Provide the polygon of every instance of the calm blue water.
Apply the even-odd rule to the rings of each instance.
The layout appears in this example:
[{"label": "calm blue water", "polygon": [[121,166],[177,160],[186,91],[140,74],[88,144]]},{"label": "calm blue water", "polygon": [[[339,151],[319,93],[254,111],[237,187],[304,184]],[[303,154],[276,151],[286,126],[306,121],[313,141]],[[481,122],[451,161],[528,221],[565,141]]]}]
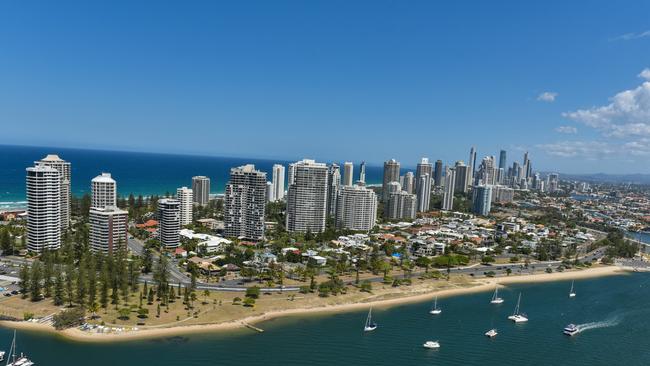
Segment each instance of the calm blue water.
[{"label": "calm blue water", "polygon": [[650,244],[650,233],[640,232],[627,232],[627,235],[631,238],[635,239],[641,242],[648,244]]},{"label": "calm blue water", "polygon": [[[103,171],[112,173],[118,184],[118,193],[125,196],[130,193],[146,195],[174,192],[181,186],[191,186],[191,177],[197,175],[205,175],[211,178],[212,193],[222,193],[232,167],[250,163],[255,164],[258,169],[267,172],[267,179],[271,180],[272,165],[278,163],[286,165],[290,162],[253,159],[143,153],[37,147],[0,146],[0,209],[15,206],[23,206],[19,203],[25,200],[25,169],[49,153],[57,154],[63,159],[71,162],[72,172],[72,190],[74,195],[82,195],[90,190],[90,180]],[[367,166],[366,177],[367,184],[377,184],[382,182],[382,167]],[[358,179],[359,170],[358,163],[355,163],[355,179]]]},{"label": "calm blue water", "polygon": [[[576,281],[577,298],[568,299],[570,282],[511,285],[499,292],[507,301],[500,306],[489,305],[490,292],[438,299],[444,313],[438,316],[429,316],[430,302],[381,309],[375,308],[373,313],[380,327],[372,334],[362,334],[366,311],[326,315],[291,317],[258,324],[267,331],[262,334],[239,330],[228,333],[199,334],[195,336],[112,344],[83,344],[66,341],[54,336],[19,332],[19,348],[29,353],[38,365],[88,365],[90,359],[93,365],[261,365],[433,365],[649,365],[650,359],[650,274],[634,273],[629,275]],[[513,310],[518,292],[523,292],[522,309],[531,319],[527,324],[516,325],[505,319]],[[560,332],[569,323],[576,323],[587,329],[573,337],[567,337]],[[426,350],[420,345],[427,340],[439,340],[442,348],[438,350]],[[0,329],[0,344],[9,346],[11,330]],[[489,339],[482,334],[492,327],[496,327],[500,334],[494,339]]]}]

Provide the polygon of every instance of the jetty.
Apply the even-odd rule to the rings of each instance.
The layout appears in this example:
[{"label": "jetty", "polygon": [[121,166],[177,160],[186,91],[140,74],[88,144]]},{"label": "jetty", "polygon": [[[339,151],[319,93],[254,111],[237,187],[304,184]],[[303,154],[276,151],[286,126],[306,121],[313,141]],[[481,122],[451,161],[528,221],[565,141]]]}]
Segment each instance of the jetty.
[{"label": "jetty", "polygon": [[264,330],[255,326],[251,324],[246,322],[242,322],[242,326],[243,325],[247,328],[257,332],[259,333],[263,333],[264,331]]}]

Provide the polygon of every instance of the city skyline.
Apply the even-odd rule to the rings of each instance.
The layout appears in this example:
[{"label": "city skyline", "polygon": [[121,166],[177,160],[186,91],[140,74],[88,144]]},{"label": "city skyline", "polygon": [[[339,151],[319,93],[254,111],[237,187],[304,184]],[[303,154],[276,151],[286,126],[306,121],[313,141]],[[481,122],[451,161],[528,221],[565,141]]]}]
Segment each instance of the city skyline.
[{"label": "city skyline", "polygon": [[[592,2],[589,7],[556,1],[539,4],[471,4],[393,3],[353,4],[274,4],[272,17],[266,4],[245,9],[239,4],[196,4],[183,10],[184,17],[176,17],[178,9],[165,1],[152,8],[123,3],[109,7],[72,1],[57,7],[45,5],[39,9],[18,3],[2,4],[0,33],[12,32],[0,44],[8,56],[0,61],[0,76],[4,81],[0,91],[0,118],[7,122],[0,144],[52,146],[293,160],[308,157],[321,161],[365,161],[376,165],[390,156],[404,162],[413,162],[424,156],[450,163],[467,154],[465,145],[475,144],[480,155],[507,150],[512,157],[528,149],[541,170],[575,173],[650,173],[642,163],[650,153],[648,97],[650,71],[647,3],[631,2],[625,7],[613,7],[604,2]],[[379,143],[394,124],[408,126],[404,133],[389,135],[399,152]],[[56,14],[70,8],[78,10],[61,25]],[[593,20],[576,29],[571,20],[578,16]],[[116,127],[98,134],[90,132],[97,126],[110,124]],[[214,137],[227,130],[230,136],[214,145]],[[107,28],[101,25],[104,16],[115,21]],[[176,128],[190,122],[193,129]],[[455,136],[448,139],[431,140],[437,136]],[[461,133],[465,144],[455,143]],[[147,22],[134,22],[146,14]],[[192,143],[178,144],[178,137]],[[238,144],[245,137],[251,144]]]}]

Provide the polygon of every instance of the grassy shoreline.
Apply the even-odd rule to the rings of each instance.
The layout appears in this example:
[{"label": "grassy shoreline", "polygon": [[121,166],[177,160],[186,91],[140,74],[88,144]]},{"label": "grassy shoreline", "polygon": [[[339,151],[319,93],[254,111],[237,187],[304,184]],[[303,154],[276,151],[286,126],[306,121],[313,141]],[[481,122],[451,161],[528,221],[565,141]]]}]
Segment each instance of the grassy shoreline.
[{"label": "grassy shoreline", "polygon": [[445,297],[454,296],[472,293],[491,291],[497,282],[501,285],[520,283],[535,283],[599,277],[624,274],[629,271],[613,266],[606,266],[579,270],[550,273],[541,273],[529,275],[514,275],[507,277],[478,279],[467,282],[454,284],[451,288],[434,288],[423,284],[372,294],[352,302],[345,302],[334,304],[322,304],[275,310],[264,311],[239,318],[216,323],[183,325],[163,325],[119,333],[91,333],[75,328],[59,331],[49,325],[30,322],[0,321],[2,327],[50,333],[62,336],[67,339],[82,342],[108,342],[150,339],[236,329],[241,328],[248,324],[255,324],[279,317],[352,311],[366,309],[370,306],[377,307],[389,307],[404,304],[431,300],[434,296]]}]

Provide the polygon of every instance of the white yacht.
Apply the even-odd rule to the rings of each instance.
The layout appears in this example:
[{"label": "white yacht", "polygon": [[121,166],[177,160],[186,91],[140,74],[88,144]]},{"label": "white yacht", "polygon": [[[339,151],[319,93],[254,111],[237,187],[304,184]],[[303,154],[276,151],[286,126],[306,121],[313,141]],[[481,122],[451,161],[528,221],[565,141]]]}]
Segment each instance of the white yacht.
[{"label": "white yacht", "polygon": [[372,308],[370,308],[369,311],[364,327],[364,332],[368,332],[373,331],[376,329],[377,329],[377,325],[372,319]]},{"label": "white yacht", "polygon": [[441,309],[437,307],[437,297],[436,295],[434,302],[433,308],[431,309],[429,313],[435,315],[437,315],[441,313],[442,311]]},{"label": "white yacht", "polygon": [[563,334],[570,336],[572,336],[580,332],[577,326],[573,324],[570,324],[563,329]]},{"label": "white yacht", "polygon": [[440,348],[440,345],[438,341],[428,341],[423,344],[423,348],[436,349]]},{"label": "white yacht", "polygon": [[504,300],[498,296],[498,285],[495,285],[495,291],[492,298],[490,302],[492,304],[500,304],[504,302]]},{"label": "white yacht", "polygon": [[525,314],[520,313],[520,306],[521,294],[520,292],[518,299],[516,307],[514,312],[510,317],[509,315],[508,319],[513,321],[516,323],[526,322],[529,320],[528,319],[525,315]]},{"label": "white yacht", "polygon": [[30,360],[23,354],[17,355],[16,346],[16,331],[14,331],[14,335],[7,359],[7,366],[32,366],[36,364]]},{"label": "white yacht", "polygon": [[576,293],[574,291],[574,281],[572,280],[571,288],[569,294],[569,298],[572,298],[576,296]]},{"label": "white yacht", "polygon": [[497,336],[498,334],[497,330],[493,328],[485,333],[485,337],[486,336],[490,338],[493,338]]},{"label": "white yacht", "polygon": [[5,353],[5,351],[0,351],[0,362],[3,361],[4,361]]}]

